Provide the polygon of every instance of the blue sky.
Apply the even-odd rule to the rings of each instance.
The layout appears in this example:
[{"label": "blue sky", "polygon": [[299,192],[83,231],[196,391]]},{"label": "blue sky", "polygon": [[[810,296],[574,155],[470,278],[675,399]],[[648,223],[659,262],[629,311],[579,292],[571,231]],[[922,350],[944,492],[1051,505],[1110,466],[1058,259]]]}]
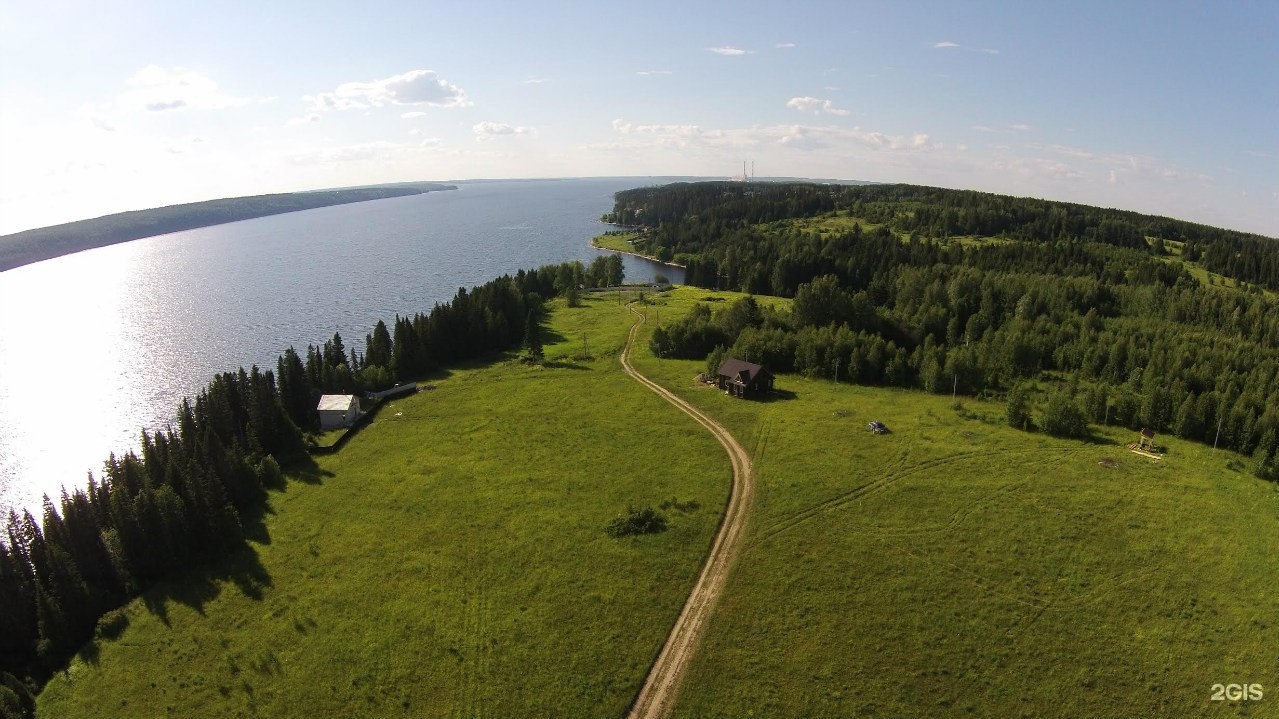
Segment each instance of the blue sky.
[{"label": "blue sky", "polygon": [[1279,236],[1279,3],[1053,3],[899,2],[567,3],[243,3],[51,2],[0,5],[0,233],[119,211],[226,196],[394,181],[508,177],[671,175],[730,176],[752,159],[757,174],[909,182],[1068,200],[1167,215]]}]

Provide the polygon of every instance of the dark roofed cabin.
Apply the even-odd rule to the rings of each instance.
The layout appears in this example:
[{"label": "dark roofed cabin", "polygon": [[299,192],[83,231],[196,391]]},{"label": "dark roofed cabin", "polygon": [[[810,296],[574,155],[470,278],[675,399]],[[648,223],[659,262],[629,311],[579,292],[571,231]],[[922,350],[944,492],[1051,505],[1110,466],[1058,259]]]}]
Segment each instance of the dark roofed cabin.
[{"label": "dark roofed cabin", "polygon": [[726,359],[721,365],[716,374],[716,385],[733,396],[741,398],[748,398],[769,392],[773,389],[774,376],[771,372],[759,365],[736,359]]}]

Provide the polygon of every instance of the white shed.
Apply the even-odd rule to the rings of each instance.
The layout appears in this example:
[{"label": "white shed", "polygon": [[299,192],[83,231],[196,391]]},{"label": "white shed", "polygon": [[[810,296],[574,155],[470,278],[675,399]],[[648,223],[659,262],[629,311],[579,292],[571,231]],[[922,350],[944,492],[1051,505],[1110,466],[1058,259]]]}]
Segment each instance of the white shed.
[{"label": "white shed", "polygon": [[317,408],[320,418],[320,425],[322,430],[326,430],[351,426],[359,415],[359,401],[355,395],[321,395]]}]

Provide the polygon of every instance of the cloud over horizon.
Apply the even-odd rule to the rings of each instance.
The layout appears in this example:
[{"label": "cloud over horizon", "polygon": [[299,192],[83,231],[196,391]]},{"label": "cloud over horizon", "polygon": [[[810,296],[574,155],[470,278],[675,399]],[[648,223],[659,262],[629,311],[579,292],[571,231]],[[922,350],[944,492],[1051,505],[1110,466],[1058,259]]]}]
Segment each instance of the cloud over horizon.
[{"label": "cloud over horizon", "polygon": [[441,78],[433,70],[417,69],[383,79],[369,82],[350,82],[341,84],[332,92],[303,97],[317,110],[364,109],[389,105],[423,105],[446,108],[468,107],[472,104],[461,88]]},{"label": "cloud over horizon", "polygon": [[514,126],[504,123],[484,121],[474,125],[472,129],[477,141],[483,141],[505,136],[530,135],[534,132],[532,128],[521,126]]},{"label": "cloud over horizon", "polygon": [[125,109],[141,109],[151,112],[162,112],[187,108],[200,109],[217,109],[242,106],[251,103],[251,98],[235,97],[222,92],[214,80],[184,67],[165,68],[152,64],[144,67],[125,81],[126,89],[119,98],[119,104]]},{"label": "cloud over horizon", "polygon": [[815,114],[825,114],[839,116],[846,116],[850,114],[850,110],[835,108],[833,105],[833,101],[829,99],[821,99],[809,96],[793,97],[786,102],[786,106],[803,112],[812,112]]}]

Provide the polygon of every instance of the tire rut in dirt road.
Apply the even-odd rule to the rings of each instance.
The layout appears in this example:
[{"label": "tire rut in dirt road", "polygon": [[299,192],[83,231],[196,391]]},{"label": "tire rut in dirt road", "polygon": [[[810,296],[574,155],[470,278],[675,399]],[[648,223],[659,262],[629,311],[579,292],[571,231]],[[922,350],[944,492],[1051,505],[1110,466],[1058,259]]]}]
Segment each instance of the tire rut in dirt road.
[{"label": "tire rut in dirt road", "polygon": [[661,719],[670,713],[690,659],[705,631],[710,616],[723,590],[732,565],[742,546],[747,515],[753,495],[752,470],[750,456],[724,427],[690,404],[641,374],[631,365],[630,354],[639,330],[646,318],[631,305],[627,308],[639,318],[630,330],[621,358],[622,367],[627,374],[687,414],[709,431],[726,450],[732,465],[733,477],[729,501],[705,564],[677,620],[649,671],[628,715],[628,719]]}]

